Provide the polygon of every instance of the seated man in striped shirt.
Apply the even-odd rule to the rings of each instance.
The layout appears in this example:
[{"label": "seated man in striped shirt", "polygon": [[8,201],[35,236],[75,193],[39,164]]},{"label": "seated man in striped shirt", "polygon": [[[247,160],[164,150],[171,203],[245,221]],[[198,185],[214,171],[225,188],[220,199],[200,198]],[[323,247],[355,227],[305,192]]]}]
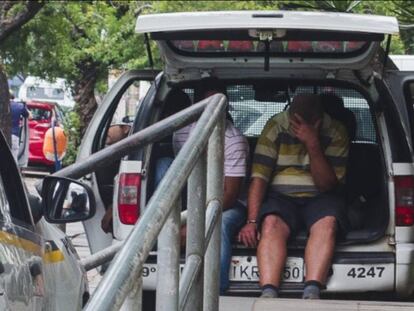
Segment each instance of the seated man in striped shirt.
[{"label": "seated man in striped shirt", "polygon": [[349,145],[348,135],[344,126],[324,112],[318,95],[296,95],[289,109],[276,115],[269,120],[261,134],[255,150],[248,200],[248,221],[239,234],[239,240],[248,246],[255,247],[259,239],[257,255],[263,298],[273,298],[278,296],[278,291],[287,255],[287,239],[300,229],[302,224],[306,226],[309,236],[305,251],[306,277],[303,299],[318,299],[321,290],[325,285],[334,250],[337,232],[345,231],[344,200],[337,187],[344,181]]},{"label": "seated man in striped shirt", "polygon": [[[240,196],[241,189],[246,175],[247,165],[247,160],[249,152],[249,146],[247,140],[239,130],[234,127],[230,114],[227,111],[224,148],[224,191],[221,240],[221,254],[220,263],[221,267],[220,276],[220,294],[225,293],[229,286],[229,274],[231,259],[232,242],[234,237],[244,224],[246,220],[246,203]],[[174,152],[177,154],[189,136],[196,123],[193,123],[185,127],[176,131],[173,136],[173,142]],[[226,94],[226,89],[215,80],[206,80],[203,84],[203,90],[199,90],[203,97],[198,100],[220,93]]]}]

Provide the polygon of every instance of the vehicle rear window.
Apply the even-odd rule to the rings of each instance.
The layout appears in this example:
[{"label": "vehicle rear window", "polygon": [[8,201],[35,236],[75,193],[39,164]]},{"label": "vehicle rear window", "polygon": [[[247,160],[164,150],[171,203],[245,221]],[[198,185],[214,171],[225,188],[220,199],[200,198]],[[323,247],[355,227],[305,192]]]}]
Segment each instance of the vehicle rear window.
[{"label": "vehicle rear window", "polygon": [[255,137],[259,136],[267,121],[276,114],[288,108],[289,103],[295,95],[304,93],[319,94],[335,94],[343,100],[344,106],[350,110],[354,114],[356,122],[356,132],[354,140],[360,142],[376,142],[377,140],[374,123],[367,100],[356,90],[332,87],[320,87],[308,86],[296,87],[293,91],[290,90],[288,96],[281,96],[273,101],[260,101],[255,99],[255,91],[253,85],[234,85],[227,87],[227,92],[230,108],[230,113],[233,119],[235,125],[246,137]]},{"label": "vehicle rear window", "polygon": [[28,108],[31,114],[31,120],[37,121],[50,120],[52,113],[52,111],[50,110],[43,109],[39,108],[29,107]]},{"label": "vehicle rear window", "polygon": [[368,43],[364,41],[296,41],[292,40],[288,41],[278,41],[274,40],[269,43],[267,48],[265,41],[253,40],[173,40],[168,42],[169,46],[175,51],[180,54],[195,56],[233,56],[237,55],[256,56],[263,55],[264,52],[269,51],[271,55],[286,56],[291,56],[297,54],[301,55],[306,54],[314,56],[332,54],[340,56],[353,55],[358,53],[367,47]]},{"label": "vehicle rear window", "polygon": [[27,95],[26,93],[27,98],[38,98],[56,100],[63,100],[64,98],[64,90],[60,88],[35,87],[33,86],[27,89]]}]

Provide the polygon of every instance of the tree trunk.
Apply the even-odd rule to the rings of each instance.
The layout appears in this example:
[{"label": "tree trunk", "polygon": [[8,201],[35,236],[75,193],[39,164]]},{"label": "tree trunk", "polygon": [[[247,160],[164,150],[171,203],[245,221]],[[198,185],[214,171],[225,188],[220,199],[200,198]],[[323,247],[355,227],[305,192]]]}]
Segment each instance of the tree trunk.
[{"label": "tree trunk", "polygon": [[11,120],[10,105],[10,101],[9,88],[6,74],[2,65],[0,63],[0,127],[10,147],[11,145]]},{"label": "tree trunk", "polygon": [[75,81],[74,90],[75,94],[74,98],[76,102],[75,110],[79,114],[81,123],[80,128],[80,133],[82,138],[86,130],[87,126],[91,120],[94,113],[97,107],[97,103],[95,97],[94,91],[98,77],[98,64],[89,62],[84,62],[78,65],[79,70],[80,68],[81,76],[79,80]]}]

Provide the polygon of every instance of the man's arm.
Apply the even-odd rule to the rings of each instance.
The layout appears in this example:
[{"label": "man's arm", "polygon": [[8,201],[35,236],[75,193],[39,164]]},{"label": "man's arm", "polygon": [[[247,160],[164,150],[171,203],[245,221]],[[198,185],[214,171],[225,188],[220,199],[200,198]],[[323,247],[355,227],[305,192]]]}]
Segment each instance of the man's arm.
[{"label": "man's arm", "polygon": [[256,145],[255,153],[253,161],[251,180],[248,196],[248,214],[247,223],[240,232],[238,237],[240,242],[249,247],[256,247],[258,238],[258,234],[256,220],[265,197],[268,183],[271,181],[273,172],[277,157],[278,149],[275,142],[278,135],[277,123],[273,117],[266,124]]},{"label": "man's arm", "polygon": [[244,177],[233,177],[225,176],[224,183],[224,191],[223,206],[223,210],[226,210],[232,207],[236,201],[239,195],[241,187],[243,183]]},{"label": "man's arm", "polygon": [[[265,196],[266,191],[267,187],[267,183],[264,179],[256,177],[252,179],[249,189],[248,200],[248,215],[247,219],[250,220],[256,221],[261,205]],[[256,247],[258,238],[257,233],[257,223],[247,223],[241,230],[239,234],[238,239],[245,245],[251,247]]]},{"label": "man's arm", "polygon": [[320,143],[319,134],[319,130],[322,120],[317,121],[315,125],[311,125],[306,123],[301,116],[295,114],[295,117],[291,121],[292,130],[297,138],[306,146],[310,159],[310,169],[315,184],[319,191],[324,192],[329,191],[337,185],[338,181],[337,177],[333,168],[326,158]]},{"label": "man's arm", "polygon": [[324,192],[329,191],[337,185],[338,181],[333,168],[328,161],[319,143],[318,144],[312,145],[307,146],[308,153],[310,158],[310,168],[313,180],[315,184],[319,191]]}]

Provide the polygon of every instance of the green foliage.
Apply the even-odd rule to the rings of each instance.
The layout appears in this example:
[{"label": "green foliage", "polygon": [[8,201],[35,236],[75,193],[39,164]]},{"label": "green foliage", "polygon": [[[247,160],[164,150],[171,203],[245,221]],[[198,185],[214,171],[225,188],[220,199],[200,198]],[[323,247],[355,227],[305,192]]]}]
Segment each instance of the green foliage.
[{"label": "green foliage", "polygon": [[67,149],[66,154],[63,160],[63,165],[66,166],[71,164],[75,162],[77,154],[81,139],[80,134],[80,126],[81,124],[79,116],[76,112],[72,111],[68,111],[65,115],[63,124],[66,137],[68,138],[68,145]]},{"label": "green foliage", "polygon": [[397,0],[393,1],[394,7],[393,5],[392,11],[397,17],[401,25],[402,23],[400,34],[401,32],[401,38],[404,43],[407,54],[414,54],[414,0],[409,0],[401,1]]},{"label": "green foliage", "polygon": [[[6,60],[9,73],[14,74],[23,72],[29,74],[49,78],[63,77],[73,84],[79,77],[79,64],[86,61],[92,62],[98,66],[99,79],[106,79],[108,68],[129,68],[136,64],[135,60],[143,49],[143,39],[134,32],[135,19],[133,7],[138,3],[126,3],[127,8],[112,6],[107,2],[97,1],[91,2],[69,2],[64,5],[59,2],[49,2],[35,19],[27,25],[15,36],[6,41],[5,45],[0,48],[1,57]],[[142,60],[143,65],[147,64]]]},{"label": "green foliage", "polygon": [[[136,18],[138,13],[145,14],[191,11],[252,10],[276,10],[280,9],[319,10],[375,14],[397,16],[400,22],[410,24],[414,19],[414,0],[388,0],[384,1],[364,0],[324,0],[234,1],[116,1],[48,1],[40,13],[0,46],[0,56],[9,75],[21,74],[38,76],[52,80],[57,77],[65,78],[71,86],[77,85],[82,77],[82,69],[91,67],[98,78],[93,86],[101,92],[106,92],[108,69],[122,69],[120,70],[148,68],[149,64],[143,37],[135,33]],[[65,162],[67,164],[74,160],[79,142],[80,118],[72,111],[68,116],[65,126],[69,139],[69,147]],[[392,54],[401,54],[414,51],[414,30],[402,30],[401,37],[393,36],[391,48]],[[152,50],[155,67],[161,68],[161,63],[155,43],[151,42]]]}]

